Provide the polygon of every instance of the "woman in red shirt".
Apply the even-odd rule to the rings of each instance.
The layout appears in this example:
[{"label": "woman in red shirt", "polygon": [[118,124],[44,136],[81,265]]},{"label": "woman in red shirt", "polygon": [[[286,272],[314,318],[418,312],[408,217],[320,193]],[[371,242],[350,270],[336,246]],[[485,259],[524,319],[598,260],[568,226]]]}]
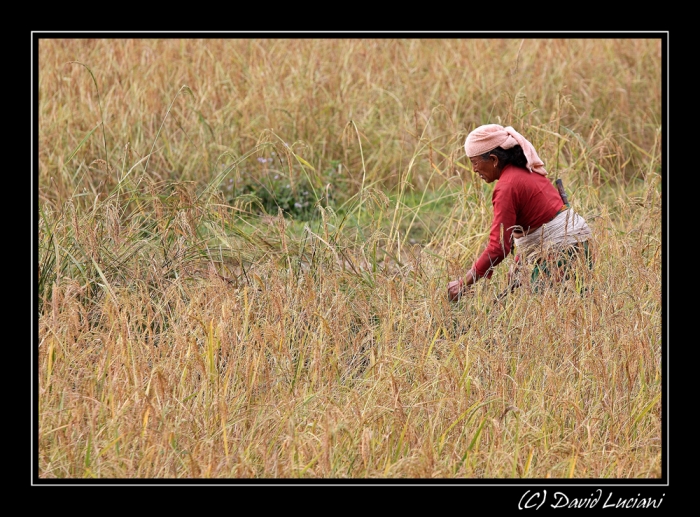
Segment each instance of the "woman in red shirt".
[{"label": "woman in red shirt", "polygon": [[[555,187],[546,177],[547,172],[531,143],[511,127],[505,127],[495,124],[479,126],[466,137],[465,150],[475,172],[488,183],[499,180],[493,191],[492,198],[494,213],[488,245],[464,277],[448,282],[448,296],[451,301],[457,301],[470,286],[483,277],[490,278],[494,268],[509,254],[514,243],[518,251],[516,266],[525,261],[533,266],[532,281],[541,279],[540,274],[551,280],[560,280],[566,277],[568,264],[572,262],[579,250],[583,250],[590,268],[592,264],[587,243],[591,233],[584,219],[566,204]],[[511,281],[512,289],[518,286]]]}]

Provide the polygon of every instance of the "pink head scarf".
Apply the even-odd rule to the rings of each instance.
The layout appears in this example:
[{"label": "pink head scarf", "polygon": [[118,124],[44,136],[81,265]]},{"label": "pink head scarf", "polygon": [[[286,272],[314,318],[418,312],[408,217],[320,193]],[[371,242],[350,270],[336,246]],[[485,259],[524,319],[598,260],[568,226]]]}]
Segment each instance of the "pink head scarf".
[{"label": "pink head scarf", "polygon": [[520,134],[512,127],[506,127],[496,124],[487,124],[474,129],[467,137],[465,143],[465,150],[468,158],[483,154],[494,149],[499,146],[505,149],[509,149],[516,145],[520,145],[527,160],[527,169],[531,172],[536,172],[543,175],[547,173],[542,162],[532,144]]}]

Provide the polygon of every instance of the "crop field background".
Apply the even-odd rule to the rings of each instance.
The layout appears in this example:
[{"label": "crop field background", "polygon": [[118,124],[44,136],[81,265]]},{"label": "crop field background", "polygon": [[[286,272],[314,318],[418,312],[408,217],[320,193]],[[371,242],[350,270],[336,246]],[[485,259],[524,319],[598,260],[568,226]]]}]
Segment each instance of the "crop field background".
[{"label": "crop field background", "polygon": [[[35,387],[36,475],[40,480],[93,479],[381,479],[661,479],[663,459],[663,324],[663,47],[661,38],[383,38],[361,37],[80,38],[55,35],[37,39],[36,114]],[[595,265],[583,296],[567,285],[533,294],[526,286],[499,300],[512,256],[457,304],[447,301],[446,282],[465,272],[485,246],[492,216],[491,185],[474,173],[462,147],[469,131],[486,122],[513,126],[534,144],[553,181],[561,177],[572,204],[592,228]]]}]

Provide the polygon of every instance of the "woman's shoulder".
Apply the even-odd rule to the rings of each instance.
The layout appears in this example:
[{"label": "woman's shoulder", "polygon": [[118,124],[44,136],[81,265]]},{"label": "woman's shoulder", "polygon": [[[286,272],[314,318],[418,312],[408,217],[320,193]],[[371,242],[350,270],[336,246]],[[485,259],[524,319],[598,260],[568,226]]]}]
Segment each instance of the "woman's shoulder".
[{"label": "woman's shoulder", "polygon": [[548,182],[550,180],[541,174],[535,172],[531,172],[526,169],[512,165],[508,165],[503,171],[501,176],[501,180],[505,179],[507,183],[514,185],[527,185],[540,184],[543,180]]},{"label": "woman's shoulder", "polygon": [[515,178],[519,178],[532,173],[525,168],[521,167],[511,164],[507,164],[504,168],[502,172],[502,178],[505,174],[505,176]]},{"label": "woman's shoulder", "polygon": [[512,165],[507,165],[503,170],[499,179],[499,184],[501,189],[518,185],[528,181],[527,175],[531,173],[523,168]]}]

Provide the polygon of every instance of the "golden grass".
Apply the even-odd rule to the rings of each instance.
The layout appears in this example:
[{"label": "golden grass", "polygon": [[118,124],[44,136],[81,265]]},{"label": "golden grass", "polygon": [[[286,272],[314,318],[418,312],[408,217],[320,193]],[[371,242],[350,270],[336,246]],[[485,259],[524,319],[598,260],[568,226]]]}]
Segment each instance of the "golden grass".
[{"label": "golden grass", "polygon": [[[662,466],[662,331],[661,40],[649,39],[62,39],[39,40],[38,285],[38,478],[94,478],[527,478],[660,478]],[[446,300],[446,282],[467,267],[484,246],[491,216],[491,189],[472,174],[461,145],[472,127],[492,122],[515,125],[538,149],[553,179],[562,177],[574,207],[593,228],[596,262],[585,297],[561,288],[534,295],[523,287],[498,303],[509,260],[459,304]],[[290,189],[311,188],[317,201],[332,194],[334,201],[316,207],[313,219],[299,221],[280,213],[259,214],[254,198],[227,194],[227,187],[276,175],[289,179]]]}]

